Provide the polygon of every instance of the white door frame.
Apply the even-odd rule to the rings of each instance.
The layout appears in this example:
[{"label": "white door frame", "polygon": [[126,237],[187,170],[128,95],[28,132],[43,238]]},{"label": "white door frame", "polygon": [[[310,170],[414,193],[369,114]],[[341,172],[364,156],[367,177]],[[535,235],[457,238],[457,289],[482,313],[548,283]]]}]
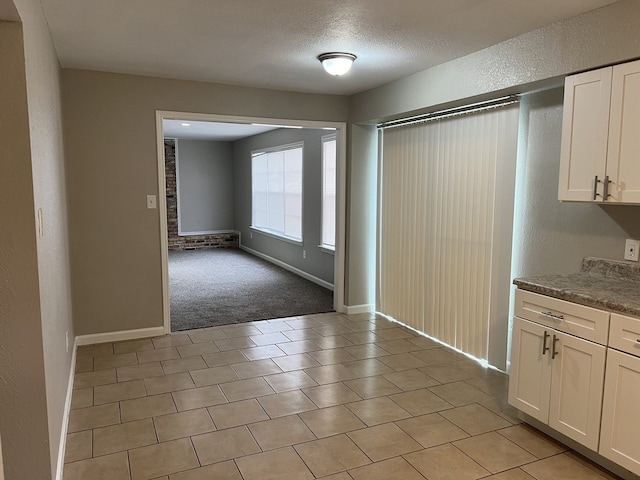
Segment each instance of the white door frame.
[{"label": "white door frame", "polygon": [[338,189],[337,195],[336,240],[334,263],[334,309],[339,312],[345,312],[344,299],[345,295],[346,199],[346,123],[268,118],[195,113],[157,110],[156,116],[158,174],[158,213],[160,222],[162,294],[163,305],[162,306],[164,330],[166,334],[171,333],[169,292],[167,220],[165,162],[163,120],[170,119],[232,123],[242,123],[249,124],[256,123],[287,126],[299,126],[305,128],[335,128],[338,141],[338,155],[337,159],[338,167],[337,177]]}]

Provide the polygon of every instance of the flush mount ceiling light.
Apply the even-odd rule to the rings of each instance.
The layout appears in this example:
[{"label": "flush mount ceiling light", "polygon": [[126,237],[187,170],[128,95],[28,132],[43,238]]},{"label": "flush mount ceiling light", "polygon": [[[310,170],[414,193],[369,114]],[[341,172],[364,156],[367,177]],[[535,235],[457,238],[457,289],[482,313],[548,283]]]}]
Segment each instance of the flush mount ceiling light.
[{"label": "flush mount ceiling light", "polygon": [[332,52],[330,53],[324,53],[318,56],[318,59],[322,64],[326,72],[331,75],[338,76],[342,75],[348,72],[357,57],[353,54],[337,52]]}]

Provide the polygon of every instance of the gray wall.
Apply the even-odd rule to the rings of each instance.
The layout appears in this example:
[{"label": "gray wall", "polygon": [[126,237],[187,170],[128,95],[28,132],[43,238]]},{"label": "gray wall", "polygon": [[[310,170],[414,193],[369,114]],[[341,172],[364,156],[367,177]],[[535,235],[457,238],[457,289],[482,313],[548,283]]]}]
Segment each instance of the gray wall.
[{"label": "gray wall", "polygon": [[613,63],[617,63],[640,56],[640,36],[638,32],[638,20],[640,16],[640,2],[636,0],[622,0],[613,4],[549,25],[480,51],[417,73],[402,79],[351,97],[350,120],[359,123],[404,116],[408,113],[414,113],[482,96],[495,97],[497,93],[524,92],[561,84],[565,75]]},{"label": "gray wall", "polygon": [[583,257],[592,256],[622,260],[625,238],[640,238],[640,206],[607,206],[570,202],[559,202],[557,198],[562,120],[563,90],[559,88],[524,96],[521,103],[520,116],[521,137],[519,143],[516,209],[514,229],[514,258],[512,270],[515,277],[560,273],[570,273],[578,271]]},{"label": "gray wall", "polygon": [[[5,476],[10,479],[54,478],[56,472],[66,394],[71,364],[71,348],[68,352],[64,341],[67,333],[72,347],[73,337],[67,219],[60,85],[60,69],[40,3],[27,0],[16,0],[16,6],[23,24],[0,22],[0,43],[2,47],[0,58],[0,140],[4,151],[0,159],[0,217],[5,228],[0,229],[0,384],[0,426]],[[36,229],[38,209],[42,211],[43,229],[39,235]]]},{"label": "gray wall", "polygon": [[[158,171],[155,116],[156,110],[270,118],[345,122],[347,117],[348,99],[342,96],[306,94],[127,75],[65,69],[63,73],[65,144],[67,165],[70,230],[72,249],[73,303],[76,333],[80,335],[162,326],[161,250],[159,210],[146,210],[146,194],[158,194]],[[126,235],[126,242],[116,241],[122,235]]]},{"label": "gray wall", "polygon": [[377,195],[378,161],[378,135],[375,126],[350,124],[349,129],[349,158],[347,174],[347,229],[346,244],[347,258],[345,304],[351,306],[375,306],[376,241]]},{"label": "gray wall", "polygon": [[[321,173],[322,169],[321,144],[321,137],[331,132],[320,129],[280,129],[233,142],[235,195],[235,226],[241,233],[241,241],[242,245],[274,258],[332,284],[334,280],[334,255],[322,251],[319,247],[321,240]],[[303,178],[303,245],[299,246],[258,232],[250,230],[251,220],[251,151],[258,149],[289,144],[304,141]],[[306,250],[306,259],[303,258],[303,250]]]},{"label": "gray wall", "polygon": [[181,234],[234,230],[233,183],[233,169],[232,146],[230,142],[221,142],[194,140],[177,140],[177,160],[176,165],[177,175],[179,221],[179,229]]}]

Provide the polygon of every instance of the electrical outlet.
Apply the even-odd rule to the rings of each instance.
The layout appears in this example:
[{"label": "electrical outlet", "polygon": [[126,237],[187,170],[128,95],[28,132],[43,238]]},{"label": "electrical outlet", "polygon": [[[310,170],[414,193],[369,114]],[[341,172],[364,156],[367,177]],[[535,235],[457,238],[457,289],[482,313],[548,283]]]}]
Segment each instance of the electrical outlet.
[{"label": "electrical outlet", "polygon": [[68,330],[65,334],[65,341],[66,351],[68,354],[69,350],[69,333]]},{"label": "electrical outlet", "polygon": [[303,250],[303,259],[306,259],[306,250]]},{"label": "electrical outlet", "polygon": [[625,246],[624,260],[638,261],[639,259],[640,241],[631,239],[626,239]]}]

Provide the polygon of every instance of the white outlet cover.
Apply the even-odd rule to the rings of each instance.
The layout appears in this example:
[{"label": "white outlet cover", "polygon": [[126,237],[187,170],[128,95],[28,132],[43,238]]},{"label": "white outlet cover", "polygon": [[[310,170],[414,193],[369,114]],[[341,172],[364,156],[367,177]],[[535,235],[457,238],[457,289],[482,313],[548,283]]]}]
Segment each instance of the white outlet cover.
[{"label": "white outlet cover", "polygon": [[625,243],[625,248],[624,259],[637,262],[639,259],[640,241],[631,239],[627,239]]}]

